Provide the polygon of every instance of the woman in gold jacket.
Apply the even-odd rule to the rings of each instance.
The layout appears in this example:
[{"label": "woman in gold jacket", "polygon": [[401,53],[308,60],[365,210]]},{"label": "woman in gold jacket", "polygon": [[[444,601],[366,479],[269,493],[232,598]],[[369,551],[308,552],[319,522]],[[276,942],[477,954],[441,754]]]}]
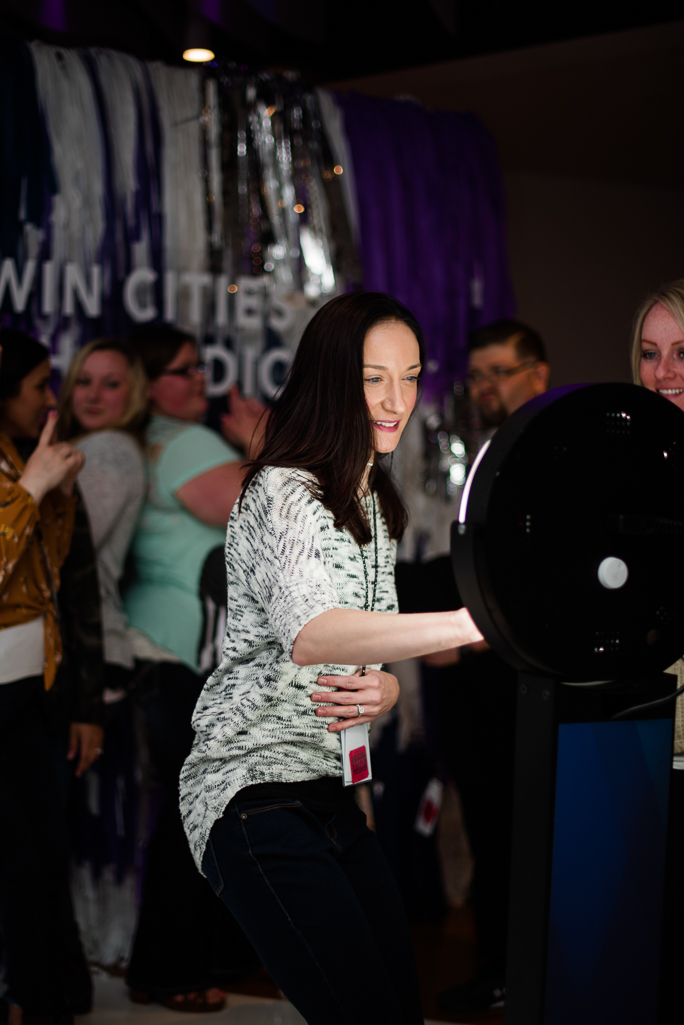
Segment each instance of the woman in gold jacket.
[{"label": "woman in gold jacket", "polygon": [[[2,925],[7,951],[7,991],[4,998],[10,1005],[10,1021],[20,1021],[19,1008],[25,1025],[51,1020],[68,1025],[72,1014],[90,1010],[91,985],[71,907],[65,823],[52,764],[43,693],[52,686],[62,653],[56,601],[60,568],[68,552],[73,528],[75,501],[72,488],[84,458],[71,444],[53,442],[56,423],[47,349],[22,331],[1,330],[2,364],[0,371],[0,892],[2,896]],[[16,447],[33,439],[39,441],[25,465]],[[95,735],[81,738],[81,746],[97,741]]]}]

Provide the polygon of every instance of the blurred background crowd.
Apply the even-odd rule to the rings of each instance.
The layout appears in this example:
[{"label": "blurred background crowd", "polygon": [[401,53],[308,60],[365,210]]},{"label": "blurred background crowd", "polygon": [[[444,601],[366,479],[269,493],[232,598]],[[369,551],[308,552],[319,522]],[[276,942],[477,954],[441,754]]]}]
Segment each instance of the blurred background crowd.
[{"label": "blurred background crowd", "polygon": [[[66,1013],[86,1012],[93,1001],[89,963],[126,975],[132,993],[156,992],[181,1011],[219,1008],[225,988],[259,970],[255,954],[193,865],[178,813],[177,776],[193,741],[190,717],[202,685],[218,662],[225,623],[224,532],[247,462],[258,452],[268,413],[307,322],[331,296],[359,287],[391,293],[410,308],[425,329],[428,356],[420,400],[392,468],[412,513],[396,573],[401,611],[440,611],[458,602],[448,560],[448,531],[477,451],[509,414],[554,383],[631,379],[679,401],[678,345],[684,342],[684,294],[679,284],[646,302],[631,341],[664,359],[657,373],[629,367],[630,321],[646,296],[681,273],[680,239],[684,221],[675,97],[684,26],[665,3],[643,18],[575,14],[565,33],[532,16],[513,27],[501,7],[499,29],[443,0],[418,4],[409,28],[390,17],[364,35],[360,6],[299,4],[292,24],[274,5],[247,2],[129,5],[119,21],[56,2],[8,4],[0,16],[0,606],[0,848],[3,860],[3,953],[10,987],[47,1006],[57,992]],[[443,982],[442,1007],[455,1013],[489,1009],[503,1000],[514,735],[514,671],[485,646],[393,666],[403,692],[397,709],[373,730],[373,783],[358,796],[385,850],[413,922],[445,923],[453,909],[472,909],[473,959]],[[195,67],[180,59],[186,44],[210,49]]]}]

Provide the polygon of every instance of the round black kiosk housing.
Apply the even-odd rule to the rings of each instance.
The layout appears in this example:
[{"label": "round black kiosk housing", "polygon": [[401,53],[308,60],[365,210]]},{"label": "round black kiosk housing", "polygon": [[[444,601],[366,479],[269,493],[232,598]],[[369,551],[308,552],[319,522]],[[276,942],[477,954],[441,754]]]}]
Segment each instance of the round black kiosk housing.
[{"label": "round black kiosk housing", "polygon": [[557,388],[524,405],[506,420],[473,467],[462,500],[459,519],[452,527],[452,559],[460,595],[489,644],[514,667],[574,682],[602,681],[664,670],[684,653],[684,414],[670,402],[645,389],[624,383]]},{"label": "round black kiosk housing", "polygon": [[[452,535],[452,557],[459,594],[491,647],[518,670],[516,740],[508,950],[506,974],[506,1025],[653,1025],[664,1020],[660,958],[676,676],[663,672],[684,654],[684,413],[667,400],[642,388],[623,383],[558,388],[521,407],[501,426],[470,472]],[[684,811],[674,803],[669,814],[680,819]],[[682,986],[673,980],[678,1001]]]}]

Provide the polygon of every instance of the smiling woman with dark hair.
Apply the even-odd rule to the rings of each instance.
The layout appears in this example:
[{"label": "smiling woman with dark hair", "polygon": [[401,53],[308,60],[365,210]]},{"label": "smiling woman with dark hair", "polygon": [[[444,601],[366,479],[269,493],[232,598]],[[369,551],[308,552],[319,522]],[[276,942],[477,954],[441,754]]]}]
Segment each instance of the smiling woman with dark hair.
[{"label": "smiling woman with dark hair", "polygon": [[[382,663],[445,649],[481,639],[467,611],[398,616],[394,578],[395,549],[406,525],[406,511],[382,459],[395,449],[415,405],[424,351],[421,328],[407,309],[387,295],[359,292],[334,298],[317,313],[304,333],[287,382],[272,412],[262,452],[249,468],[240,500],[229,521],[226,546],[229,599],[222,663],[205,686],[194,713],[195,743],[181,775],[181,808],[194,859],[244,930],[274,979],[310,1024],[394,1022],[415,1025],[423,1021],[411,943],[399,895],[378,846],[342,777],[353,783],[367,777],[367,725],[390,708],[399,696],[396,678],[381,671]],[[354,726],[353,745],[342,735]]]}]

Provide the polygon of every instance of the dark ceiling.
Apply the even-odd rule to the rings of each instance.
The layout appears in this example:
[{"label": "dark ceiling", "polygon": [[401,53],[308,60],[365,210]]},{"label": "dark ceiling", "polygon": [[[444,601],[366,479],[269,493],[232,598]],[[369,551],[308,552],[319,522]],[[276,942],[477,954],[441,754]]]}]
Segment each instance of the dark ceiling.
[{"label": "dark ceiling", "polygon": [[148,59],[180,63],[190,20],[199,18],[219,59],[247,65],[250,70],[299,68],[307,78],[320,83],[390,71],[666,22],[681,17],[681,2],[657,0],[635,6],[586,0],[521,0],[517,4],[506,0],[369,0],[116,0],[106,3],[89,0],[0,0],[0,33],[24,40],[36,39],[67,46],[105,46]]}]

